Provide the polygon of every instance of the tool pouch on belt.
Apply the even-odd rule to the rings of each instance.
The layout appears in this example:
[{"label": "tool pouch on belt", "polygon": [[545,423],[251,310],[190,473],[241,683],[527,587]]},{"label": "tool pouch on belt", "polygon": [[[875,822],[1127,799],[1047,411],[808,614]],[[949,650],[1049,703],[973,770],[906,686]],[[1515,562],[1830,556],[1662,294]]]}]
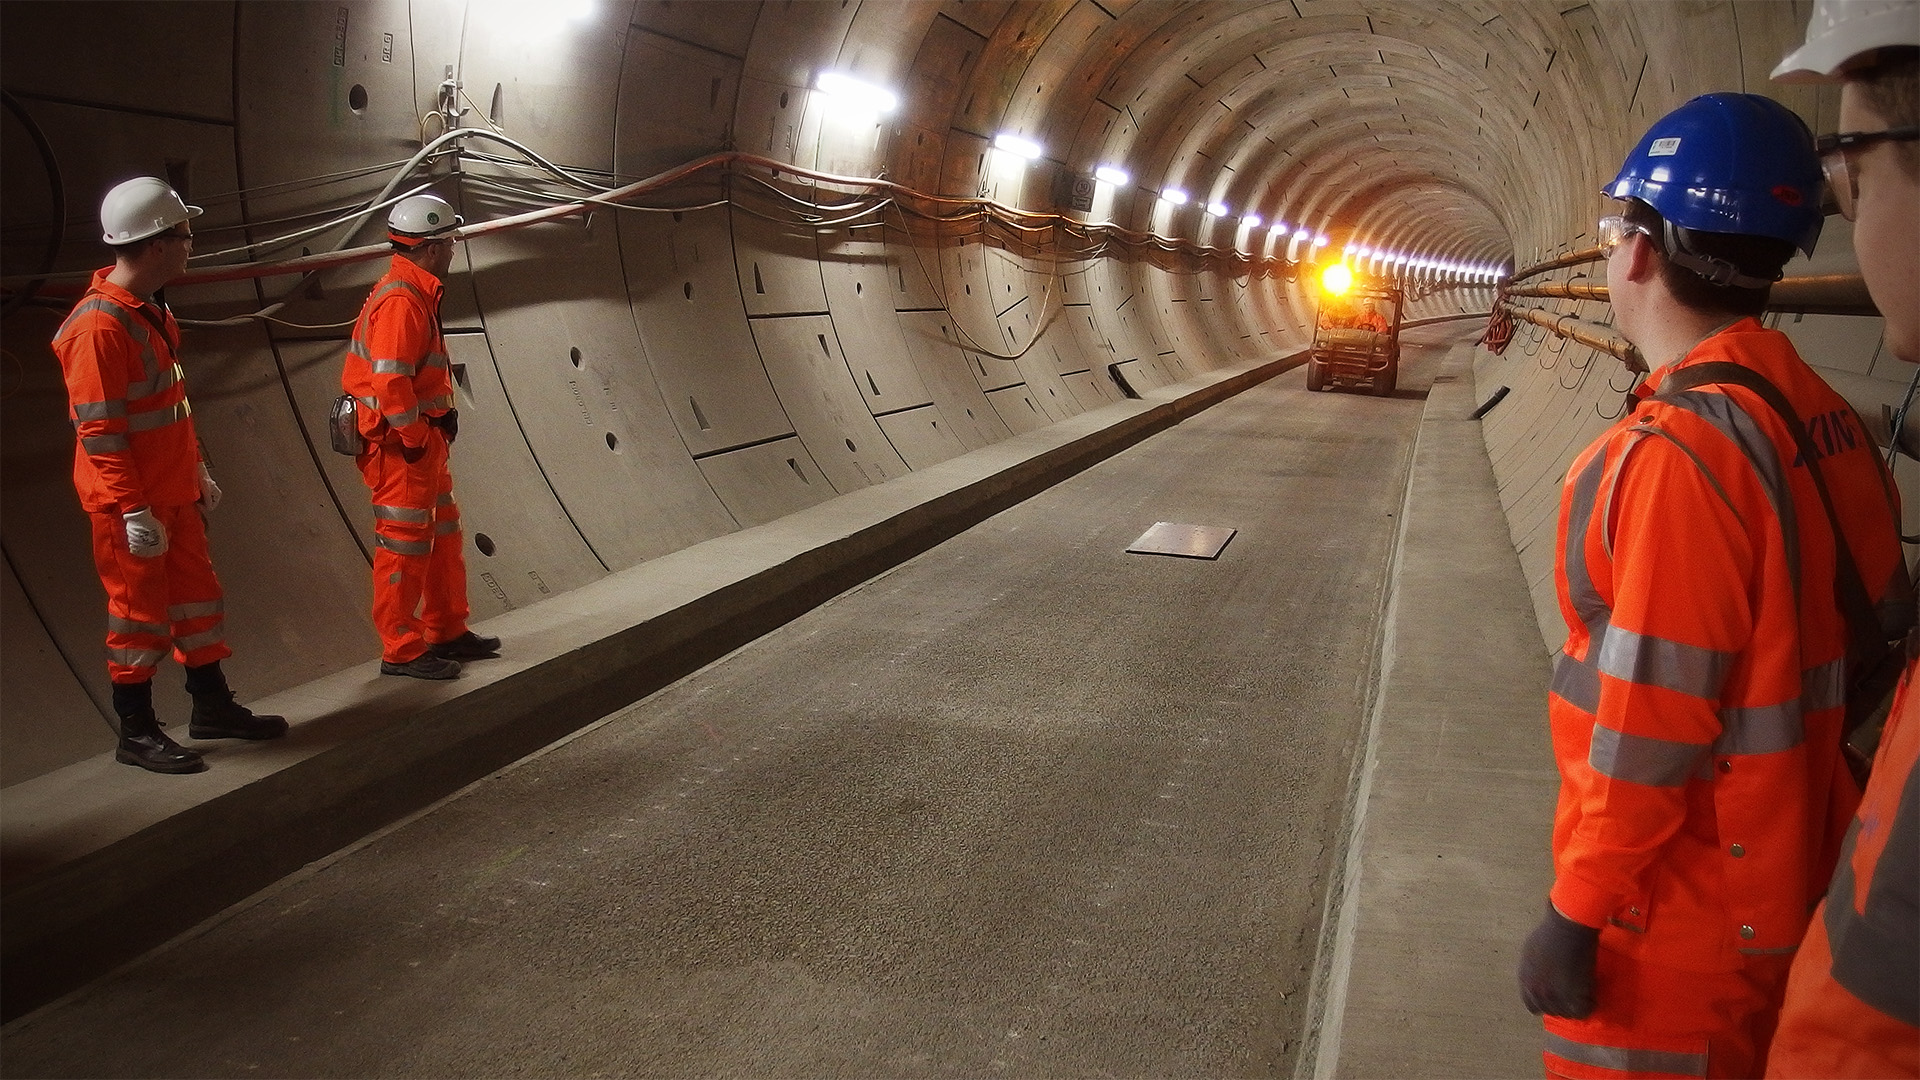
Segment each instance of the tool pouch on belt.
[{"label": "tool pouch on belt", "polygon": [[[1819,466],[1819,456],[1804,425],[1787,398],[1772,382],[1750,368],[1724,361],[1697,364],[1673,373],[1660,384],[1661,396],[1709,383],[1737,384],[1753,391],[1779,415],[1793,434],[1828,517],[1835,543],[1834,594],[1848,627],[1845,708],[1841,737],[1841,754],[1858,782],[1864,787],[1895,690],[1915,644],[1916,602],[1902,562],[1900,579],[1877,609],[1867,592],[1849,548]],[[1854,424],[1866,431],[1856,415]]]},{"label": "tool pouch on belt", "polygon": [[336,452],[344,455],[357,457],[366,451],[365,441],[359,429],[357,414],[357,402],[353,395],[343,393],[333,401],[328,422],[328,426],[331,448]]}]

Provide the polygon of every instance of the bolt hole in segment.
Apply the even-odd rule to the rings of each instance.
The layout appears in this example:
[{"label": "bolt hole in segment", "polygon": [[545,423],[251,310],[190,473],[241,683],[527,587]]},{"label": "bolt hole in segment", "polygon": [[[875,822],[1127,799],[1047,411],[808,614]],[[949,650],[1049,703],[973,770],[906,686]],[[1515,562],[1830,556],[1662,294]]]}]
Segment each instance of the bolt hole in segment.
[{"label": "bolt hole in segment", "polygon": [[579,348],[575,347],[570,349],[569,357],[573,367],[578,368],[582,367],[582,354]]},{"label": "bolt hole in segment", "polygon": [[474,542],[477,549],[485,556],[490,558],[494,556],[496,549],[494,542],[486,533],[474,533]]}]

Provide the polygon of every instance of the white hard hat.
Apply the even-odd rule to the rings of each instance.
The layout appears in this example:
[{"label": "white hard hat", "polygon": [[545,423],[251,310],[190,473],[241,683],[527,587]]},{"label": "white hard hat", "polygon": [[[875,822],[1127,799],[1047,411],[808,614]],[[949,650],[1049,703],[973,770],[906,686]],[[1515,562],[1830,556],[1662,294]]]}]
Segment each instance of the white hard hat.
[{"label": "white hard hat", "polygon": [[389,239],[404,247],[412,247],[424,240],[452,230],[463,224],[463,220],[445,200],[433,194],[420,194],[403,199],[391,209],[388,221]]},{"label": "white hard hat", "polygon": [[121,183],[109,191],[101,203],[100,220],[104,231],[103,238],[107,244],[117,246],[128,244],[154,236],[203,213],[202,208],[185,204],[177,192],[164,182],[154,177],[137,177]]},{"label": "white hard hat", "polygon": [[1803,45],[1783,59],[1771,74],[1773,79],[1790,83],[1837,81],[1851,61],[1862,54],[1880,48],[1920,45],[1920,0],[1816,0]]}]

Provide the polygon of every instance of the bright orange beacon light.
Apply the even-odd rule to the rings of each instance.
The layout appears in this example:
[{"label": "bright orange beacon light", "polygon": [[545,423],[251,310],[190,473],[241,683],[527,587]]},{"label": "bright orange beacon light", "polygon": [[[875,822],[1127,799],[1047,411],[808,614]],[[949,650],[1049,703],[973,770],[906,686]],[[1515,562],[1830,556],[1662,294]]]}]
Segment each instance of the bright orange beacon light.
[{"label": "bright orange beacon light", "polygon": [[1327,267],[1322,274],[1322,287],[1329,295],[1338,296],[1344,295],[1352,284],[1353,277],[1351,271],[1344,262],[1335,262]]}]

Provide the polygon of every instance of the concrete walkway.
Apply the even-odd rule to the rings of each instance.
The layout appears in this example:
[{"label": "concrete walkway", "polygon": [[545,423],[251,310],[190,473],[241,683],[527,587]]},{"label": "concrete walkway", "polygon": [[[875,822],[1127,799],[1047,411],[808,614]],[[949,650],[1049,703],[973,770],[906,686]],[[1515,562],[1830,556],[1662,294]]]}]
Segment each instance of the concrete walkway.
[{"label": "concrete walkway", "polygon": [[[1468,400],[1467,351],[1428,348],[1395,400],[1301,393],[1298,371],[1262,386],[1283,365],[1216,376],[862,494],[653,564],[490,624],[513,647],[451,689],[351,672],[268,703],[300,724],[282,746],[222,748],[200,777],[149,777],[102,759],[5,791],[7,990],[19,1013],[244,897],[161,951],[0,1030],[11,1075],[234,1075],[1538,1075],[1537,1026],[1516,1004],[1512,957],[1544,894],[1552,781],[1542,705],[1547,666]],[[1198,518],[1243,528],[1218,564],[1120,554],[1144,522]],[[337,857],[324,854],[548,743],[552,748]],[[569,739],[567,733],[775,627],[768,638]],[[1125,451],[1197,410],[1258,385],[1226,408]],[[875,572],[884,575],[797,622],[795,616]],[[128,1025],[154,1033],[130,1043],[87,1034]]]},{"label": "concrete walkway", "polygon": [[1311,1075],[1322,1078],[1539,1076],[1540,1027],[1519,1005],[1514,973],[1521,940],[1537,921],[1551,880],[1549,841],[1558,780],[1552,764],[1544,700],[1550,669],[1518,558],[1512,549],[1478,422],[1472,418],[1471,347],[1456,346],[1434,380],[1420,428],[1395,566],[1367,752],[1360,773],[1338,913],[1326,939],[1317,1051]]}]

